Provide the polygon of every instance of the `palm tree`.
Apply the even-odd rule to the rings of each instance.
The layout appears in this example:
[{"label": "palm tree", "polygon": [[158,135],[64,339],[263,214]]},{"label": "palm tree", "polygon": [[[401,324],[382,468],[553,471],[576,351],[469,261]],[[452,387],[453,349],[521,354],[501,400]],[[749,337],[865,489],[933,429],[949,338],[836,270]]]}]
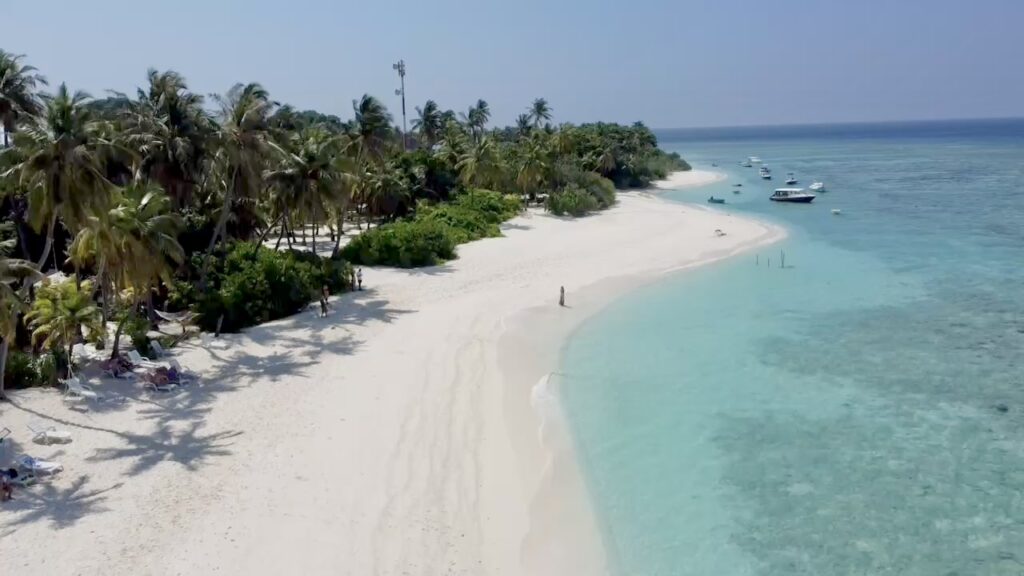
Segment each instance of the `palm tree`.
[{"label": "palm tree", "polygon": [[45,283],[37,292],[30,311],[26,314],[25,319],[33,330],[32,334],[33,344],[46,346],[56,355],[60,352],[66,352],[69,372],[73,347],[82,329],[87,329],[91,335],[101,335],[104,331],[100,311],[93,301],[93,282],[88,280],[80,283],[70,279],[59,283]]},{"label": "palm tree", "polygon": [[487,123],[490,118],[490,112],[488,103],[480,98],[475,105],[470,107],[467,113],[462,115],[463,120],[470,129],[472,135],[476,138],[480,137],[483,133]]},{"label": "palm tree", "polygon": [[188,92],[185,78],[173,71],[160,72],[152,68],[148,72],[148,89],[137,89],[137,99],[130,102],[123,119],[126,144],[141,156],[140,173],[159,183],[170,196],[178,209],[188,203],[199,180],[213,129],[212,122],[203,109],[203,96]]},{"label": "palm tree", "polygon": [[[29,262],[22,260],[6,258],[15,245],[15,239],[0,241],[0,400],[4,399],[4,376],[10,343],[15,339],[19,316],[25,309],[25,299],[16,287],[23,284],[27,280],[33,280],[40,277],[34,266]],[[2,227],[9,228],[10,224],[5,222]]]},{"label": "palm tree", "polygon": [[262,176],[266,159],[271,153],[279,150],[270,137],[268,120],[276,105],[263,87],[256,83],[236,84],[223,96],[214,94],[213,98],[219,106],[220,129],[217,138],[219,145],[219,165],[223,171],[223,198],[217,223],[207,249],[199,284],[204,289],[209,259],[219,240],[224,236],[227,223],[237,200],[250,200],[256,196],[263,185]]},{"label": "palm tree", "polygon": [[367,183],[362,181],[371,170],[370,165],[380,166],[384,161],[386,145],[394,134],[391,127],[392,117],[383,104],[373,96],[365,95],[360,99],[352,101],[355,115],[348,132],[353,146],[356,179],[353,186],[354,195],[358,197],[356,204],[357,227],[359,224],[360,206],[366,204]]},{"label": "palm tree", "polygon": [[464,186],[470,187],[475,186],[486,187],[493,177],[497,162],[497,156],[494,144],[490,138],[484,137],[473,145],[461,155],[456,166]]},{"label": "palm tree", "polygon": [[266,172],[265,179],[274,190],[273,207],[277,214],[275,222],[264,231],[263,239],[274,225],[282,222],[281,235],[285,235],[293,220],[289,214],[296,210],[318,217],[327,214],[330,207],[346,205],[351,187],[351,170],[344,160],[344,154],[348,142],[345,136],[331,134],[321,127],[315,126],[292,135],[287,146],[288,151],[283,156],[277,169]]},{"label": "palm tree", "polygon": [[0,49],[0,125],[4,133],[3,148],[10,147],[10,138],[17,128],[19,123],[34,116],[38,116],[43,110],[43,105],[37,93],[38,88],[47,85],[46,79],[38,74],[35,67],[21,64],[25,56],[12,54]]},{"label": "palm tree", "polygon": [[[182,218],[171,210],[170,200],[155,183],[136,182],[121,190],[116,205],[104,214],[91,217],[88,225],[78,233],[69,249],[70,259],[78,265],[95,264],[98,274],[99,288],[103,297],[103,319],[109,318],[110,306],[117,292],[129,290],[133,293],[148,298],[153,287],[160,281],[170,284],[171,280],[172,264],[181,264],[184,260],[184,251],[176,239],[182,227]],[[114,346],[116,355],[118,340],[116,336]]]},{"label": "palm tree", "polygon": [[28,191],[29,222],[37,232],[45,228],[45,245],[36,267],[42,270],[52,248],[54,232],[59,217],[69,229],[77,229],[90,215],[105,209],[110,197],[111,186],[104,174],[104,157],[112,152],[113,146],[104,136],[105,127],[102,122],[94,120],[87,104],[91,97],[83,92],[70,93],[62,83],[55,94],[42,96],[46,106],[45,114],[28,123],[17,136],[20,161],[7,173],[18,172],[22,186]]},{"label": "palm tree", "polygon": [[425,148],[432,148],[437,141],[443,128],[442,118],[442,114],[436,102],[428,99],[423,108],[416,107],[417,118],[413,120],[412,126],[414,130],[418,132],[420,138]]},{"label": "palm tree", "polygon": [[389,162],[375,167],[367,176],[365,186],[365,198],[371,213],[378,216],[389,213],[393,214],[401,203],[409,197],[409,184],[404,179],[394,163]]},{"label": "palm tree", "polygon": [[529,116],[532,120],[534,128],[538,128],[545,122],[549,121],[552,117],[552,110],[544,98],[537,98],[534,101],[529,110]]},{"label": "palm tree", "polygon": [[532,123],[531,118],[529,114],[519,114],[516,119],[516,131],[520,136],[525,135],[529,133],[532,127]]}]

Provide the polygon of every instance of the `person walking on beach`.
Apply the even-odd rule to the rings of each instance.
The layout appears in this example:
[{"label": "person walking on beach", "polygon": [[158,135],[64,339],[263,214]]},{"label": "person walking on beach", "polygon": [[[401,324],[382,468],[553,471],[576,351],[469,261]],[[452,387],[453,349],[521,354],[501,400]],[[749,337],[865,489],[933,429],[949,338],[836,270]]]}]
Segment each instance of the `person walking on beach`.
[{"label": "person walking on beach", "polygon": [[361,267],[360,267],[357,272],[357,280],[358,290],[362,290],[363,273]]},{"label": "person walking on beach", "polygon": [[321,317],[326,317],[328,309],[328,305],[329,289],[327,285],[323,285],[320,298],[321,313]]},{"label": "person walking on beach", "polygon": [[563,307],[565,306],[565,290],[563,285],[560,289],[559,305]]}]

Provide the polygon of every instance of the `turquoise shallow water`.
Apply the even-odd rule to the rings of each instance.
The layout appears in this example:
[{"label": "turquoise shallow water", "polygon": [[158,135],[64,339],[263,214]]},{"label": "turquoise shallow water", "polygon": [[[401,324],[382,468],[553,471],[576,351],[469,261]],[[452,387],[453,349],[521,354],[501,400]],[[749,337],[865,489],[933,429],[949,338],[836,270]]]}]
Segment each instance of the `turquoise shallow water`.
[{"label": "turquoise shallow water", "polygon": [[[716,161],[730,179],[702,189],[670,193],[675,201],[703,203],[711,192],[728,200],[725,210],[770,219],[786,226],[792,235],[779,245],[677,276],[629,295],[586,323],[565,345],[559,383],[562,399],[615,571],[631,575],[951,575],[1024,574],[1024,193],[1024,122],[988,122],[674,132],[659,134],[662,144],[704,168]],[[822,179],[830,189],[810,205],[775,205],[766,197],[787,171],[795,171],[803,186]],[[777,177],[768,185],[736,162],[750,155],[761,156]],[[731,194],[734,183],[743,183],[741,195]]]}]

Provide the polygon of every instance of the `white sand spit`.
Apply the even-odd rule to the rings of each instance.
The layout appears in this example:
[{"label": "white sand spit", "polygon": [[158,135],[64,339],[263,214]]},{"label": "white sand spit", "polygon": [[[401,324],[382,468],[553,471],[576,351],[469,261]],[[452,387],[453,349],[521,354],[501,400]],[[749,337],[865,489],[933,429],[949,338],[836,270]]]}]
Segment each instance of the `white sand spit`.
[{"label": "white sand spit", "polygon": [[[92,380],[96,390],[126,401],[95,404],[88,411],[73,410],[51,391],[34,390],[13,392],[13,403],[0,404],[0,425],[15,430],[15,450],[62,462],[65,472],[0,504],[0,573],[128,576],[193,574],[490,575],[598,574],[603,556],[586,494],[566,445],[554,445],[554,454],[539,447],[537,418],[530,406],[531,389],[554,366],[561,341],[580,321],[618,295],[669,270],[717,259],[780,238],[781,229],[720,212],[665,202],[642,193],[626,193],[614,209],[579,221],[532,213],[507,223],[504,236],[460,247],[458,261],[428,270],[365,270],[366,291],[333,298],[330,316],[320,320],[314,310],[220,339],[207,349],[195,341],[174,350],[183,365],[204,375],[202,384],[172,394],[146,393],[137,384]],[[51,420],[75,436],[71,444],[44,446],[30,443],[26,423]],[[702,182],[694,170],[674,177],[672,182]],[[568,308],[557,306],[559,286],[566,286]]]}]

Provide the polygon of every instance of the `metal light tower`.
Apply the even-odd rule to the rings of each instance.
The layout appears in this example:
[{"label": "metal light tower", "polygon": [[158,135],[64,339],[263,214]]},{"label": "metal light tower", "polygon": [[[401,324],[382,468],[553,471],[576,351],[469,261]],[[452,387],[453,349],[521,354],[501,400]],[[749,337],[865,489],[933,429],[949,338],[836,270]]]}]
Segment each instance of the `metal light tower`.
[{"label": "metal light tower", "polygon": [[395,90],[395,94],[401,96],[402,104],[403,128],[403,149],[408,151],[406,114],[404,79],[406,72],[406,68],[404,60],[399,60],[397,63],[393,64],[393,69],[397,71],[400,78],[401,88]]}]

